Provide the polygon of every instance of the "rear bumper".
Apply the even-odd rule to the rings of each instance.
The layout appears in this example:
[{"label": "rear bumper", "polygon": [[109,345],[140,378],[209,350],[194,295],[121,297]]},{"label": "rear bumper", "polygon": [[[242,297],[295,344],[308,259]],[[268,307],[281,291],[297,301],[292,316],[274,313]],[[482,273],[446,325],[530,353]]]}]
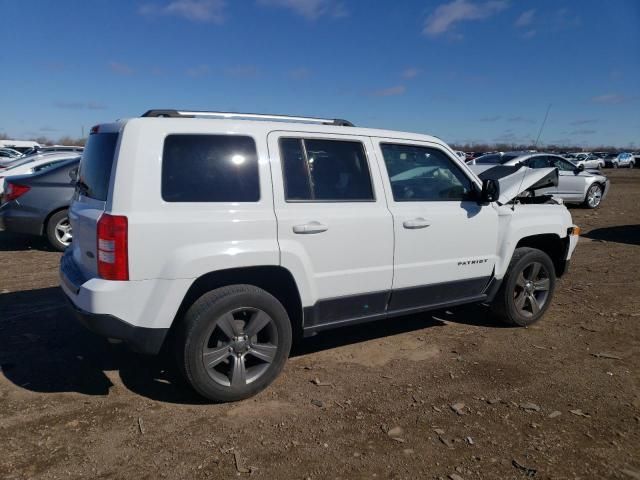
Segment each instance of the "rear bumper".
[{"label": "rear bumper", "polygon": [[42,236],[42,229],[43,219],[25,211],[19,208],[15,208],[14,202],[8,202],[0,206],[0,230],[3,230],[15,233]]},{"label": "rear bumper", "polygon": [[178,309],[190,284],[189,280],[168,280],[110,281],[94,278],[87,278],[73,259],[72,249],[67,249],[61,260],[59,276],[62,289],[72,306],[78,320],[90,330],[103,336],[122,340],[134,351],[147,354],[157,354],[160,350]]},{"label": "rear bumper", "polygon": [[85,311],[77,307],[67,295],[68,302],[74,312],[76,319],[89,330],[97,334],[108,338],[112,338],[121,340],[125,343],[133,350],[139,353],[155,355],[159,353],[161,349],[169,329],[161,329],[138,327],[132,325],[114,316],[107,314],[93,314]]}]

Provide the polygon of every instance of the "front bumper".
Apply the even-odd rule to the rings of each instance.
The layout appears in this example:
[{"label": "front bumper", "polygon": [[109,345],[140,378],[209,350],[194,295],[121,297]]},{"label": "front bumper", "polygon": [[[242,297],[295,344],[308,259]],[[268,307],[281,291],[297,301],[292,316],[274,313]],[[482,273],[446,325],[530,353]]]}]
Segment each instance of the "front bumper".
[{"label": "front bumper", "polygon": [[610,180],[607,178],[604,185],[604,190],[602,196],[601,201],[605,199],[610,189]]},{"label": "front bumper", "polygon": [[74,261],[71,249],[67,249],[61,260],[59,275],[61,286],[80,323],[95,333],[107,337],[121,340],[136,352],[147,354],[158,354],[161,348],[188,286],[179,281],[151,280],[118,282],[86,277]]}]

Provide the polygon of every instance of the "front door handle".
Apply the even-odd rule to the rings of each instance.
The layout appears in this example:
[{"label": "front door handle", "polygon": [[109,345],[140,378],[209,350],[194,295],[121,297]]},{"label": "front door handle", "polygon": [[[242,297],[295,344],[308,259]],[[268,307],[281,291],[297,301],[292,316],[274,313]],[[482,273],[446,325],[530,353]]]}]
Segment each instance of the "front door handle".
[{"label": "front door handle", "polygon": [[313,234],[320,233],[324,232],[328,230],[328,226],[327,226],[316,221],[313,221],[305,224],[293,226],[293,232],[297,234]]},{"label": "front door handle", "polygon": [[404,221],[402,226],[406,229],[418,229],[425,228],[430,226],[430,223],[428,221],[421,217],[410,220]]}]

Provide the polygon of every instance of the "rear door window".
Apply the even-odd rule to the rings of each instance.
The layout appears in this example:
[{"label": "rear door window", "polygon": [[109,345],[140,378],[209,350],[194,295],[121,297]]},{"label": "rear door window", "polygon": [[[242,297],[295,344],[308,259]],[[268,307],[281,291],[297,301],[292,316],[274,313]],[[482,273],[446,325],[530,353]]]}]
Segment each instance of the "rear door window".
[{"label": "rear door window", "polygon": [[166,137],[163,150],[162,169],[162,198],[167,202],[257,202],[260,198],[258,158],[254,140],[249,136],[193,134],[174,134]]},{"label": "rear door window", "polygon": [[107,197],[112,169],[118,137],[119,133],[96,133],[89,136],[85,149],[82,156],[77,185],[83,195],[101,201],[106,201]]},{"label": "rear door window", "polygon": [[332,202],[375,201],[364,145],[358,141],[323,139],[281,138],[280,143],[285,184],[285,197],[287,201],[328,201]]}]

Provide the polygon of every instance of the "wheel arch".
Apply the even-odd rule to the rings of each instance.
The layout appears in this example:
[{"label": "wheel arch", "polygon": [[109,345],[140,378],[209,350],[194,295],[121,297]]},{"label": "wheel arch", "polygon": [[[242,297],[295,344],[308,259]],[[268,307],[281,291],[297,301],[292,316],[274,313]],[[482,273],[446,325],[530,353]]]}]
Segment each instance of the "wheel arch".
[{"label": "wheel arch", "polygon": [[59,206],[48,213],[41,225],[40,230],[40,235],[44,235],[46,233],[46,229],[49,221],[52,216],[59,212],[63,210],[67,210],[69,209],[69,205],[65,205],[63,206]]},{"label": "wheel arch", "polygon": [[206,273],[197,278],[188,289],[179,307],[171,326],[171,332],[180,323],[185,313],[192,304],[206,292],[225,286],[238,284],[253,285],[266,291],[280,301],[286,310],[292,325],[294,338],[302,334],[303,309],[300,294],[293,275],[286,268],[276,265],[264,266],[244,267],[220,270]]},{"label": "wheel arch", "polygon": [[566,271],[567,265],[566,259],[569,246],[569,236],[562,238],[557,234],[537,234],[521,238],[517,243],[515,248],[525,247],[534,248],[542,251],[550,257],[554,266],[556,277],[560,278]]}]

